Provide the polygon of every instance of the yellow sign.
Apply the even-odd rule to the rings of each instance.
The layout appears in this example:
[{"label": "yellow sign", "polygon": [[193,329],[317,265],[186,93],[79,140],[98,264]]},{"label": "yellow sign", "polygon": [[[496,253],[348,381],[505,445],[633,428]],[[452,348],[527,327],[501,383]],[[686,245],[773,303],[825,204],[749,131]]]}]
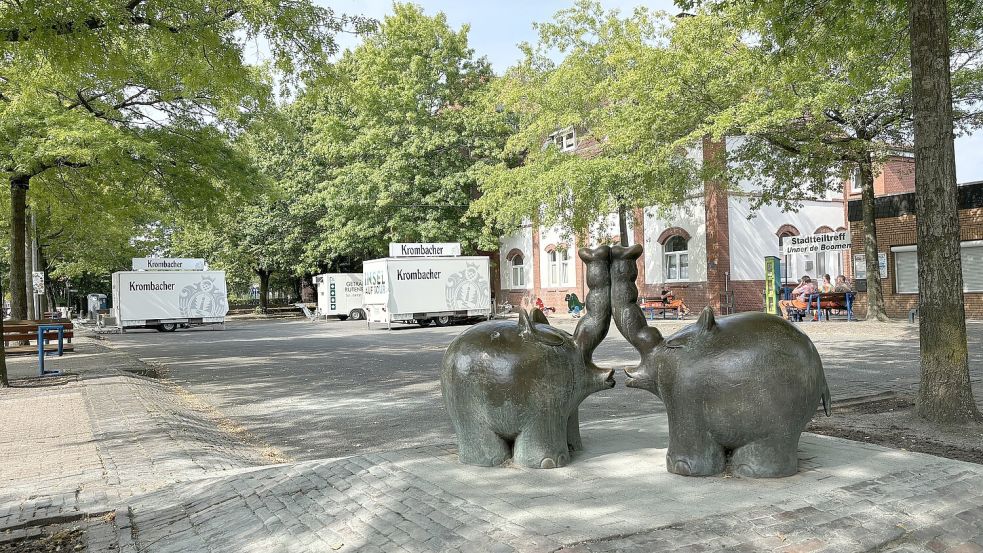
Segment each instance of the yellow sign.
[{"label": "yellow sign", "polygon": [[769,256],[765,258],[765,312],[780,315],[779,305],[780,277],[781,273],[780,266],[780,262],[779,257]]}]

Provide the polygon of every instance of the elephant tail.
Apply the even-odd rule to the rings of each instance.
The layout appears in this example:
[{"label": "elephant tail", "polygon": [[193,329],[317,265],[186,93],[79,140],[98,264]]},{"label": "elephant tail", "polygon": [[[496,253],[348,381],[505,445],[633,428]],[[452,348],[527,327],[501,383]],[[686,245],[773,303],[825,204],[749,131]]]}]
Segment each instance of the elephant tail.
[{"label": "elephant tail", "polygon": [[828,385],[825,378],[825,376],[823,373],[822,388],[822,401],[825,415],[828,417],[831,416],[831,397]]}]

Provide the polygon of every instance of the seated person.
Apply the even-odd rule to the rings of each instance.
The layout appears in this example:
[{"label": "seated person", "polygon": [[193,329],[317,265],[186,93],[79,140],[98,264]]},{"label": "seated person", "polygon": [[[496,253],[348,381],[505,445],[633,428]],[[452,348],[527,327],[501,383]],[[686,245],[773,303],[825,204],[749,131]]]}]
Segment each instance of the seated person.
[{"label": "seated person", "polygon": [[676,299],[671,291],[668,287],[664,286],[661,292],[660,299],[665,308],[676,309],[680,315],[685,315],[689,313],[689,309],[688,308],[681,299]]},{"label": "seated person", "polygon": [[844,275],[840,275],[836,277],[834,289],[835,292],[851,292],[852,288]]},{"label": "seated person", "polygon": [[791,295],[792,299],[788,300],[781,300],[779,303],[780,308],[786,319],[791,320],[789,313],[789,308],[804,310],[808,307],[808,299],[809,295],[816,293],[817,288],[808,275],[801,278],[798,286],[792,290]]},{"label": "seated person", "polygon": [[545,314],[551,314],[556,312],[555,308],[545,306],[541,298],[537,297],[535,301],[535,306],[541,311]]},{"label": "seated person", "polygon": [[584,307],[578,297],[575,293],[571,293],[566,295],[564,299],[567,301],[568,309],[568,313],[572,314],[574,318],[579,318],[582,311],[583,311]]},{"label": "seated person", "polygon": [[828,274],[823,275],[823,282],[819,285],[818,290],[821,293],[829,293],[834,292],[835,288],[831,281],[831,276]]}]

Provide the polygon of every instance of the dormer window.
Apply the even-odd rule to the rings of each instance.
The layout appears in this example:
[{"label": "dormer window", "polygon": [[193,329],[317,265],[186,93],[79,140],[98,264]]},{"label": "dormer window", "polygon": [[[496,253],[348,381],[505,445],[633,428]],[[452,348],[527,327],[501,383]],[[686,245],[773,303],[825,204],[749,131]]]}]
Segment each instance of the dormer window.
[{"label": "dormer window", "polygon": [[572,151],[576,149],[577,143],[577,138],[575,128],[569,127],[551,135],[550,134],[549,140],[561,151]]}]

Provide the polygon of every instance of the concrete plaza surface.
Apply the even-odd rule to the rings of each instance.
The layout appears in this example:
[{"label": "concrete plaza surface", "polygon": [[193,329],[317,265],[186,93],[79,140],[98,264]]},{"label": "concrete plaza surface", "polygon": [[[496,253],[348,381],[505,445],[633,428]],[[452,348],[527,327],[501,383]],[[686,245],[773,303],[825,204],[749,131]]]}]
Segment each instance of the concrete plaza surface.
[{"label": "concrete plaza surface", "polygon": [[[297,319],[273,321],[235,321],[223,331],[204,329],[163,334],[149,330],[105,337],[112,345],[143,360],[166,365],[169,377],[293,460],[310,460],[445,442],[453,431],[442,405],[438,374],[440,361],[447,344],[468,327],[404,327],[398,330],[366,329],[365,322],[318,322]],[[833,322],[799,324],[814,340],[822,357],[834,402],[888,392],[913,392],[919,380],[917,326],[904,323]],[[582,422],[622,419],[662,412],[663,406],[651,393],[623,387],[624,375],[618,370],[616,387],[590,396],[581,407]],[[613,327],[593,357],[600,366],[624,367],[638,363],[638,355]],[[983,381],[983,322],[968,322],[974,381]],[[652,321],[666,335],[694,320],[684,321]],[[554,316],[556,325],[571,331],[576,321]]]},{"label": "concrete plaza surface", "polygon": [[[250,346],[237,331],[114,336],[110,343],[146,337],[146,346],[112,348],[80,338],[76,355],[52,359],[51,366],[72,374],[43,382],[18,380],[18,387],[0,392],[0,417],[6,424],[0,436],[0,545],[67,524],[83,527],[87,551],[153,552],[490,551],[636,552],[651,551],[983,551],[983,466],[806,433],[800,445],[800,473],[787,479],[685,478],[665,472],[666,420],[657,399],[643,392],[616,387],[639,398],[638,411],[611,417],[602,406],[582,428],[586,447],[567,467],[550,470],[469,467],[458,463],[449,432],[413,432],[431,418],[413,419],[388,430],[396,443],[415,443],[410,447],[376,447],[354,454],[330,455],[272,465],[264,435],[193,393],[169,381],[143,377],[156,371],[129,353],[174,355],[167,368],[184,363],[171,341],[182,342],[220,386],[223,375],[237,375],[244,390],[252,380],[273,400],[283,419],[321,415],[334,422],[342,406],[306,405],[284,368],[298,367],[314,345],[293,358],[260,333],[269,323],[244,325],[259,343]],[[383,421],[404,418],[397,406],[409,396],[398,395],[375,407],[384,383],[346,390],[368,406],[357,414]],[[881,352],[883,367],[870,386],[893,386],[910,378],[908,352],[888,349]],[[425,389],[432,368],[415,361],[415,349],[407,344],[393,355],[407,358],[401,370],[379,376]],[[213,358],[223,356],[255,368],[251,372],[221,371]],[[370,334],[349,363],[376,364],[366,353],[378,338]],[[231,343],[207,357],[194,341],[223,339]],[[36,371],[28,357],[11,362],[15,379]],[[337,428],[330,439],[357,440],[362,427]],[[423,329],[410,340],[419,346],[419,336],[452,336],[457,329]],[[327,379],[343,375],[342,366],[317,365]],[[271,361],[247,357],[256,346],[269,351]],[[605,344],[605,357],[618,357],[618,343]],[[438,389],[433,418],[443,418]],[[274,385],[262,383],[263,370],[276,376]],[[833,367],[849,364],[824,351]],[[849,339],[871,339],[869,329]],[[298,333],[287,342],[307,343]],[[413,412],[424,399],[409,400]],[[306,397],[331,389],[328,383]],[[874,356],[869,347],[856,357]],[[302,372],[302,384],[314,378]]]}]

